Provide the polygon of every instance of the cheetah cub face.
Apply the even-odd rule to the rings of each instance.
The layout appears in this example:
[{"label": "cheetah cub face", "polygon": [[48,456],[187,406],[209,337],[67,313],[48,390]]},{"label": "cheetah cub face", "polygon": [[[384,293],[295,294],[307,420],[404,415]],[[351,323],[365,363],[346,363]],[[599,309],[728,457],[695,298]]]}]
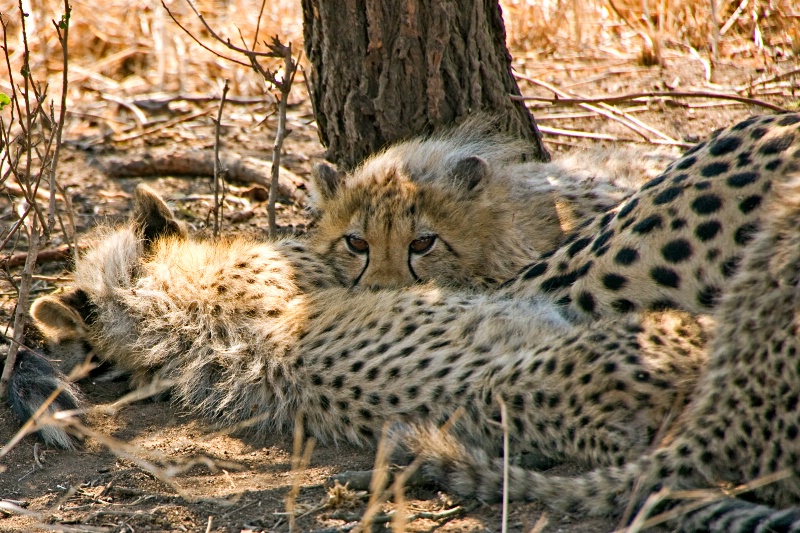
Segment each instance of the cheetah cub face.
[{"label": "cheetah cub face", "polygon": [[376,154],[351,173],[344,174],[323,163],[315,168],[311,182],[311,208],[317,223],[310,235],[313,250],[341,274],[344,285],[371,288],[400,287],[431,280],[443,285],[482,288],[503,281],[560,244],[566,235],[589,219],[612,208],[637,189],[651,164],[629,154],[612,157],[606,149],[548,163],[528,161],[529,144],[494,132],[491,119],[477,115],[456,128],[434,136],[405,141]]},{"label": "cheetah cub face", "polygon": [[[410,173],[404,165],[387,154],[370,161],[351,175],[343,175],[326,165],[317,165],[314,174],[314,196],[321,215],[311,238],[315,249],[343,275],[345,284],[368,288],[397,287],[433,280],[450,284],[469,285],[477,278],[498,275],[486,268],[486,258],[502,237],[497,230],[496,216],[503,218],[502,209],[494,204],[488,194],[489,167],[481,157],[469,156],[453,163],[445,179],[427,183]],[[535,246],[544,248],[561,236],[559,231],[551,231],[526,251],[537,256]]]}]

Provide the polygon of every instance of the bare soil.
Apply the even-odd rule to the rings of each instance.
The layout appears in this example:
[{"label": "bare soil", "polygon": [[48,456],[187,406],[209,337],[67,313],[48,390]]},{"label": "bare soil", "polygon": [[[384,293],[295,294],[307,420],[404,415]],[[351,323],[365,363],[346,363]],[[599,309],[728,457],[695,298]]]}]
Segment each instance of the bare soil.
[{"label": "bare soil", "polygon": [[[255,437],[244,434],[223,435],[202,421],[183,416],[165,398],[129,404],[113,416],[93,412],[86,421],[90,429],[132,446],[135,458],[157,454],[178,465],[197,457],[210,458],[217,467],[197,465],[171,477],[173,484],[165,483],[136,460],[111,452],[98,438],[88,438],[78,452],[44,449],[35,436],[25,437],[0,463],[0,499],[12,500],[38,516],[0,513],[0,531],[31,531],[40,528],[69,531],[289,531],[285,501],[292,485],[299,485],[298,505],[312,509],[328,496],[321,484],[334,472],[369,469],[374,462],[374,451],[342,446],[316,445],[309,467],[292,474],[292,435],[283,434]],[[166,197],[182,219],[197,233],[208,233],[212,188],[208,177],[163,177],[121,178],[101,172],[102,163],[110,157],[137,159],[148,153],[165,153],[178,147],[184,151],[209,151],[213,145],[213,129],[208,118],[215,110],[215,104],[174,103],[174,116],[206,110],[210,114],[123,142],[104,141],[100,126],[85,118],[71,127],[59,168],[59,178],[71,195],[78,234],[83,236],[95,226],[123,220],[130,207],[132,190],[139,181],[146,181]],[[629,60],[610,57],[555,59],[544,64],[522,57],[515,63],[519,73],[586,96],[594,96],[703,86],[703,66],[686,55],[668,54],[666,68],[644,68]],[[718,100],[686,99],[677,105],[655,100],[639,104],[628,113],[678,141],[697,142],[713,130],[767,110]],[[265,112],[257,105],[227,105],[223,131],[224,151],[269,160],[276,119],[262,120]],[[285,148],[284,166],[302,180],[306,180],[313,162],[321,160],[325,153],[317,138],[310,107],[301,94],[290,111],[289,123],[292,131]],[[613,520],[583,519],[545,511],[541,504],[511,504],[508,531],[608,532],[619,525]],[[227,197],[223,231],[266,236],[267,220],[263,193],[251,183],[234,183]],[[541,126],[606,134],[625,139],[643,140],[620,124],[574,107],[537,108],[534,113]],[[501,520],[501,506],[491,503],[449,520],[418,519],[407,525],[410,531],[499,531]],[[298,531],[345,531],[364,513],[365,502],[362,498],[351,509],[344,503],[305,515],[297,520]],[[718,68],[716,82],[722,87],[739,86],[764,74],[760,61],[744,59]],[[444,510],[463,503],[433,489],[409,489],[405,508],[411,512]],[[80,383],[91,405],[110,404],[128,391],[126,381],[106,381],[90,378]],[[301,202],[279,204],[279,222],[288,232],[303,232],[308,222]],[[9,323],[16,296],[12,284],[4,279],[0,283],[0,321]],[[8,442],[20,425],[6,406],[0,403],[0,443]],[[577,144],[600,142],[548,135],[544,139],[554,155]],[[60,279],[69,277],[68,262],[49,262],[40,266],[40,274]],[[797,100],[782,89],[777,94],[754,96],[780,106],[796,105]],[[10,225],[16,220],[11,204],[0,202],[0,222]],[[525,95],[551,96],[550,92],[521,80],[520,85]],[[34,288],[41,294],[68,283],[39,280]],[[576,465],[557,466],[558,473],[578,473]],[[46,249],[62,245],[61,236],[46,245]],[[785,72],[799,65],[786,63],[776,67]],[[542,530],[535,526],[542,516],[547,521]],[[395,505],[388,501],[382,508],[389,511]]]}]

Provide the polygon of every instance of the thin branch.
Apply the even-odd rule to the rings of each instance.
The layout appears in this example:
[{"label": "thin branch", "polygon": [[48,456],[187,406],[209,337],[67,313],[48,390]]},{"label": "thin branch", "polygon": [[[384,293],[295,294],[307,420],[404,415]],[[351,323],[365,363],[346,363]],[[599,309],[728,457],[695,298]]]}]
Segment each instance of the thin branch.
[{"label": "thin branch", "polygon": [[213,209],[214,215],[214,224],[213,233],[214,237],[218,237],[220,228],[220,211],[221,207],[220,196],[220,189],[223,188],[223,197],[224,195],[224,181],[226,170],[221,164],[219,156],[220,136],[221,124],[223,108],[226,101],[226,97],[229,90],[229,84],[227,78],[224,83],[216,120],[214,123],[215,127],[214,158],[214,205]]},{"label": "thin branch", "polygon": [[[210,52],[216,56],[236,64],[243,66],[249,66],[249,64],[223,55],[204,44],[176,19],[163,0],[161,0],[162,5],[172,20],[193,40],[204,49]],[[201,15],[198,14],[201,20],[208,29],[208,27]],[[213,31],[209,29],[213,35],[220,40]],[[190,3],[190,4],[194,11],[194,6]],[[194,13],[197,13],[196,9]]]},{"label": "thin branch", "polygon": [[55,138],[55,146],[52,161],[50,167],[50,178],[49,182],[50,194],[48,214],[48,224],[47,229],[48,233],[52,233],[55,223],[56,201],[57,186],[56,188],[56,170],[60,152],[63,126],[66,118],[68,81],[68,49],[69,23],[71,15],[71,7],[68,0],[64,0],[64,6],[65,12],[62,16],[62,20],[57,23],[53,21],[62,50],[63,71],[62,72],[62,84],[59,119],[56,125]]},{"label": "thin branch", "polygon": [[[591,98],[551,98],[532,96],[509,95],[513,100],[528,101],[538,101],[548,103],[552,105],[574,105],[600,103],[605,103],[609,104],[647,98],[699,98],[728,100],[761,107],[778,112],[785,112],[790,110],[773,104],[756,99],[733,95],[703,91],[656,91],[652,92],[633,93],[625,95]],[[530,82],[528,78],[520,78]]]}]

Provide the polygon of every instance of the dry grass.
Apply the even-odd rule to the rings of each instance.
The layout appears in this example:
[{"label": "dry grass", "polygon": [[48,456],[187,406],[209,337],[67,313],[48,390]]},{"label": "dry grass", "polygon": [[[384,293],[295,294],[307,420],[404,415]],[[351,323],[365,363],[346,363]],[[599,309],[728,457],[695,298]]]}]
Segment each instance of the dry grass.
[{"label": "dry grass", "polygon": [[[107,102],[109,97],[157,92],[218,94],[223,79],[229,79],[232,95],[262,95],[265,83],[248,68],[230,63],[201,49],[169,19],[159,0],[108,0],[100,10],[95,2],[74,0],[70,49],[70,104],[89,101]],[[663,46],[678,48],[690,47],[707,56],[711,23],[710,0],[502,0],[509,44],[514,55],[543,58],[580,54],[623,54],[642,48],[642,34],[655,37]],[[720,42],[721,59],[760,55],[777,59],[800,53],[800,10],[794,0],[719,1],[719,27],[725,30]],[[28,19],[33,71],[50,83],[52,95],[60,91],[60,51],[50,22],[60,16],[60,4],[51,0],[22,0],[23,9],[30,14]],[[233,0],[229,2],[197,1],[196,6],[216,30],[236,44],[253,42],[260,0]],[[299,0],[279,0],[266,2],[258,34],[259,43],[276,34],[299,49],[302,42],[302,15]],[[212,42],[184,0],[168,0],[166,4],[183,25],[216,50],[223,54],[224,46]],[[12,0],[1,0],[0,12],[10,15],[9,40],[13,70],[18,71],[21,61],[16,12],[20,5]],[[0,68],[0,91],[10,91],[4,64]],[[744,9],[736,9],[746,1]]]},{"label": "dry grass", "polygon": [[[512,50],[523,51],[529,56],[545,57],[592,53],[628,55],[628,50],[641,50],[646,35],[662,47],[692,48],[704,54],[709,54],[711,44],[709,36],[713,34],[711,0],[502,0],[501,4],[504,10],[509,44]],[[800,54],[800,10],[794,0],[716,0],[718,4],[717,25],[722,33],[720,41],[720,59],[759,55],[780,59]]]}]

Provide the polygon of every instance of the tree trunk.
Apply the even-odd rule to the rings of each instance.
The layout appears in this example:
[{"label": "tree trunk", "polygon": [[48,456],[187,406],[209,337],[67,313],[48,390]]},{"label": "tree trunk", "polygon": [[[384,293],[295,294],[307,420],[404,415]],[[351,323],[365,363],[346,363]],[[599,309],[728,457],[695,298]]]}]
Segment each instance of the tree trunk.
[{"label": "tree trunk", "polygon": [[308,76],[312,101],[322,143],[327,147],[326,158],[345,169],[350,169],[372,153],[391,143],[459,122],[472,112],[481,111],[500,116],[502,126],[507,132],[531,140],[530,159],[541,160],[549,159],[533,119],[523,102],[512,100],[508,95],[519,95],[520,91],[511,72],[511,57],[506,48],[502,13],[497,0],[303,0],[305,50],[312,66]]}]

